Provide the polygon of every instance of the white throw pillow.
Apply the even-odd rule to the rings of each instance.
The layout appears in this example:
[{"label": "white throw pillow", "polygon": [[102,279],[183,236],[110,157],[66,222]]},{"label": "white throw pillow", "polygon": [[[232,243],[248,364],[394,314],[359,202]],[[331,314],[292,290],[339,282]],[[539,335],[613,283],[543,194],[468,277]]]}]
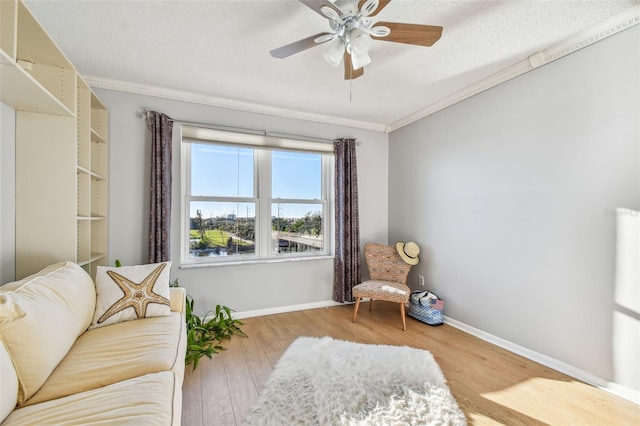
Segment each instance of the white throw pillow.
[{"label": "white throw pillow", "polygon": [[125,321],[151,317],[170,315],[169,286],[171,262],[153,264],[117,267],[98,267],[95,280],[97,297],[95,313],[90,328],[95,328]]}]

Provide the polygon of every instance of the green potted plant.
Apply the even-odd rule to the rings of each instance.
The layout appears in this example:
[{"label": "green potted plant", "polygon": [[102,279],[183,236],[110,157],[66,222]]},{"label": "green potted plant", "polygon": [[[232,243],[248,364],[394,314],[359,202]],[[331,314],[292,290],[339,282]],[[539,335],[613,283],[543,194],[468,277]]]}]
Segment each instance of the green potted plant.
[{"label": "green potted plant", "polygon": [[192,365],[194,371],[203,355],[211,359],[211,355],[225,349],[221,344],[223,340],[227,340],[236,334],[246,337],[246,335],[239,326],[244,324],[240,321],[232,318],[231,310],[228,306],[216,305],[215,310],[211,310],[202,318],[194,314],[194,301],[192,297],[187,295],[185,310],[185,314],[187,329],[187,350],[185,360],[185,365]]}]

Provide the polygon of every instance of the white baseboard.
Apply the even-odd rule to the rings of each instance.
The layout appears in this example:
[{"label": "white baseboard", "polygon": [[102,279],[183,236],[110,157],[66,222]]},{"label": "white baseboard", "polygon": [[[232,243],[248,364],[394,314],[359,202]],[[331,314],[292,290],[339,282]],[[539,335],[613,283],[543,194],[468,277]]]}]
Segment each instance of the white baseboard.
[{"label": "white baseboard", "polygon": [[640,405],[640,391],[629,388],[620,384],[608,381],[590,373],[568,364],[516,344],[483,331],[449,317],[445,316],[445,323],[451,326],[483,340],[555,370],[589,384],[602,389],[636,404]]},{"label": "white baseboard", "polygon": [[340,305],[342,304],[331,300],[322,301],[302,304],[261,309],[241,312],[234,312],[232,317],[239,319],[276,314],[304,310],[320,308]]}]

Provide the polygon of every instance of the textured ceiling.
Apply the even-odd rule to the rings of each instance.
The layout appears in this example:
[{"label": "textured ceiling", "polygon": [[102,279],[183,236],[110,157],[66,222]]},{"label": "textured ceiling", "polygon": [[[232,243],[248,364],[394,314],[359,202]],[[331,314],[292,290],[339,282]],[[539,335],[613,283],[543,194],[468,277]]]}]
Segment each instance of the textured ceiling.
[{"label": "textured ceiling", "polygon": [[283,60],[269,56],[269,50],[329,29],[327,20],[298,1],[253,0],[163,1],[81,0],[63,1],[25,0],[26,4],[47,31],[84,76],[159,87],[261,106],[380,125],[389,125],[511,65],[640,4],[640,0],[519,0],[513,1],[429,0],[394,0],[376,16],[376,20],[444,26],[442,38],[430,48],[374,40],[370,53],[373,62],[366,67],[364,76],[350,82],[342,80],[342,68],[332,68],[322,60],[322,45]]}]

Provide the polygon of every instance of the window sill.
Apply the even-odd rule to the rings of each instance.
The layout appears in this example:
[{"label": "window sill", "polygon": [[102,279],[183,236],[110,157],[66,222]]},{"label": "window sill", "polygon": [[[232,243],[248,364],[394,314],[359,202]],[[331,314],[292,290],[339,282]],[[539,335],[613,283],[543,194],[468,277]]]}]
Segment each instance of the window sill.
[{"label": "window sill", "polygon": [[181,263],[179,267],[181,269],[190,269],[214,267],[235,266],[241,266],[253,264],[272,264],[294,262],[301,262],[334,259],[334,255],[318,255],[320,256],[297,257],[288,257],[264,259],[231,261],[227,262],[199,263]]}]

